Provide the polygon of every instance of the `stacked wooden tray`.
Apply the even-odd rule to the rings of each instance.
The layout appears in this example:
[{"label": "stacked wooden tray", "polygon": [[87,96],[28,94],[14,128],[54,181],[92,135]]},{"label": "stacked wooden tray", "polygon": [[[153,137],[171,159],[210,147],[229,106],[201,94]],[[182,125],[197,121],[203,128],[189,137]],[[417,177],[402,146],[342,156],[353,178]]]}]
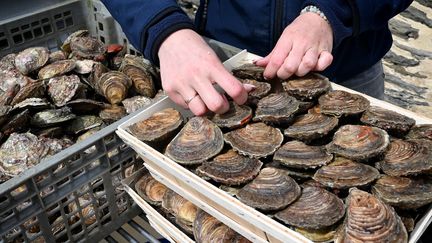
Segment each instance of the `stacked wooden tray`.
[{"label": "stacked wooden tray", "polygon": [[[141,156],[145,161],[145,165],[154,178],[173,190],[247,238],[254,242],[311,242],[298,233],[290,229],[260,212],[242,203],[238,200],[193,173],[162,154],[138,139],[128,132],[127,128],[133,124],[149,117],[154,113],[163,109],[171,107],[181,112],[185,119],[194,115],[173,103],[170,99],[164,98],[157,102],[126,122],[120,125],[116,133]],[[361,94],[369,100],[372,105],[395,111],[401,114],[415,119],[417,124],[432,124],[432,120],[421,116],[409,111],[380,100]],[[243,51],[224,63],[225,67],[230,70],[260,57]],[[416,225],[414,230],[410,236],[410,242],[416,242],[430,223],[432,219],[432,208],[430,208],[420,221]],[[332,84],[333,90],[342,90],[359,94],[359,93],[336,84]]]}]

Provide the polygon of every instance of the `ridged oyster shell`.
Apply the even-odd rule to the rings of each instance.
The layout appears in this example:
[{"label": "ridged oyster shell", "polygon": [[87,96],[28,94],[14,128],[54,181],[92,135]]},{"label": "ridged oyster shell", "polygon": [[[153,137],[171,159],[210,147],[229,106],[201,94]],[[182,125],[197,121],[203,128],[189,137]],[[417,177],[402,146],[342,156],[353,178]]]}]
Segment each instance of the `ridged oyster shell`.
[{"label": "ridged oyster shell", "polygon": [[197,215],[198,208],[192,203],[178,194],[173,191],[168,189],[165,193],[162,200],[162,207],[175,216],[177,223],[184,229],[190,233],[194,232],[193,231],[193,225]]},{"label": "ridged oyster shell", "polygon": [[49,51],[47,48],[43,47],[32,47],[24,50],[19,53],[15,56],[15,66],[22,74],[27,75],[34,71],[38,70],[46,64],[49,58]]},{"label": "ridged oyster shell", "polygon": [[322,146],[311,146],[307,145],[302,142],[294,140],[286,143],[277,150],[273,156],[273,160],[277,161],[285,166],[290,167],[302,169],[309,168],[316,168],[325,165],[329,163],[333,160],[333,155],[326,152],[325,148]]},{"label": "ridged oyster shell", "polygon": [[61,60],[50,64],[45,66],[41,69],[39,71],[38,75],[39,79],[47,79],[65,74],[71,71],[75,68],[75,61],[73,60],[67,59],[69,60]]},{"label": "ridged oyster shell", "polygon": [[321,96],[318,101],[321,109],[321,113],[328,115],[333,115],[338,117],[351,115],[355,115],[359,114],[363,112],[369,108],[370,103],[367,99],[360,95],[351,93],[344,91],[338,90],[334,90],[336,91],[331,91]]},{"label": "ridged oyster shell", "polygon": [[152,73],[148,69],[154,68],[150,65],[146,64],[144,58],[127,54],[123,59],[122,63],[119,70],[124,73],[132,80],[135,90],[141,95],[151,98],[155,96],[156,92]]},{"label": "ridged oyster shell", "polygon": [[283,83],[283,88],[287,93],[296,98],[300,100],[312,100],[316,98],[322,94],[327,92],[331,89],[331,85],[329,79],[320,77],[315,74],[309,74],[303,77],[296,77],[296,78]]},{"label": "ridged oyster shell", "polygon": [[406,138],[415,139],[427,139],[432,140],[432,124],[423,124],[421,125],[417,125],[411,128],[411,129],[407,135],[406,134]]},{"label": "ridged oyster shell", "polygon": [[293,119],[295,114],[299,108],[299,103],[294,97],[290,96],[285,92],[281,93],[274,93],[267,96],[259,100],[253,121],[260,121],[268,123],[283,124],[290,123]]},{"label": "ridged oyster shell", "polygon": [[169,189],[164,185],[153,178],[150,174],[151,173],[145,173],[138,181],[135,185],[135,189],[140,196],[149,203],[155,205],[160,206],[162,202],[163,198],[165,194]]},{"label": "ridged oyster shell", "polygon": [[284,135],[295,139],[307,142],[323,137],[330,133],[334,129],[335,129],[338,124],[338,118],[334,117],[312,112],[307,114],[297,116],[292,124],[288,128],[284,130]]},{"label": "ridged oyster shell", "polygon": [[228,111],[222,114],[215,114],[211,117],[211,121],[213,122],[221,128],[233,129],[238,128],[242,126],[250,121],[252,117],[252,110],[250,107],[241,105],[242,106],[235,104],[237,103],[230,101],[232,102],[229,102],[230,107]]},{"label": "ridged oyster shell", "polygon": [[259,81],[264,81],[263,73],[265,68],[261,67],[251,63],[247,63],[249,64],[245,64],[239,67],[234,68],[232,71],[233,75],[236,77],[244,79],[253,79]]},{"label": "ridged oyster shell", "polygon": [[387,131],[388,133],[399,136],[406,134],[415,123],[415,120],[406,116],[400,114],[396,112],[379,107],[372,106],[362,114],[361,120],[364,124],[372,126],[378,127]]}]

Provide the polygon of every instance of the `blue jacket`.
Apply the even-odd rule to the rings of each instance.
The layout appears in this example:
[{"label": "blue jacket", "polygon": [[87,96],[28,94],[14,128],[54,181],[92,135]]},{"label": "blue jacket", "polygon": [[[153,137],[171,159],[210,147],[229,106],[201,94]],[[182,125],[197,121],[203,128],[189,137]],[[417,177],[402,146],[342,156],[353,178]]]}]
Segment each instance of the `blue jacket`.
[{"label": "blue jacket", "polygon": [[185,13],[180,9],[175,0],[102,0],[113,16],[120,24],[123,30],[132,44],[143,53],[145,57],[154,63],[158,64],[157,52],[164,39],[173,32],[183,28],[195,29],[201,34],[263,56],[267,55],[273,48],[284,28],[298,16],[302,8],[308,5],[315,5],[326,15],[332,27],[334,36],[333,64],[322,73],[335,82],[341,82],[369,68],[381,59],[390,48],[392,44],[392,37],[388,27],[388,20],[411,5],[412,0],[268,0],[202,0],[196,17],[195,24],[191,22]]}]

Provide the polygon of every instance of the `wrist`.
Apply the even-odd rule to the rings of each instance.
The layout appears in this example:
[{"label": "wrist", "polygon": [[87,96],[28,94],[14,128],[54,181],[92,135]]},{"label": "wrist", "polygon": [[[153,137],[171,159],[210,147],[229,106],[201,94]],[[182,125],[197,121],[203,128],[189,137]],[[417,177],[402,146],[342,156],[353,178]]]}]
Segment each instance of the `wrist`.
[{"label": "wrist", "polygon": [[187,42],[192,40],[197,33],[194,31],[190,29],[181,29],[172,33],[167,37],[165,39],[161,44],[159,48],[158,55],[159,57],[161,53],[161,52],[168,51],[173,48],[178,48],[180,44],[181,45],[184,45],[186,41]]},{"label": "wrist", "polygon": [[324,20],[328,23],[329,23],[329,21],[325,14],[316,6],[314,5],[308,5],[301,10],[300,14],[310,13],[314,13],[318,15]]}]

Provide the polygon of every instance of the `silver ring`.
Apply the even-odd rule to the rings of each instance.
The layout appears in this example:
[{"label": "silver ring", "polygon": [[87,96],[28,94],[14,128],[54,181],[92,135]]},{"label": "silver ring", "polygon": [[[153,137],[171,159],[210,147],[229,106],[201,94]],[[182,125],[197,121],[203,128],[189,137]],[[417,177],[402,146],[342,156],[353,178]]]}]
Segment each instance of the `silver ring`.
[{"label": "silver ring", "polygon": [[186,100],[185,101],[186,104],[188,105],[192,100],[198,96],[198,94],[197,92],[194,96]]}]

